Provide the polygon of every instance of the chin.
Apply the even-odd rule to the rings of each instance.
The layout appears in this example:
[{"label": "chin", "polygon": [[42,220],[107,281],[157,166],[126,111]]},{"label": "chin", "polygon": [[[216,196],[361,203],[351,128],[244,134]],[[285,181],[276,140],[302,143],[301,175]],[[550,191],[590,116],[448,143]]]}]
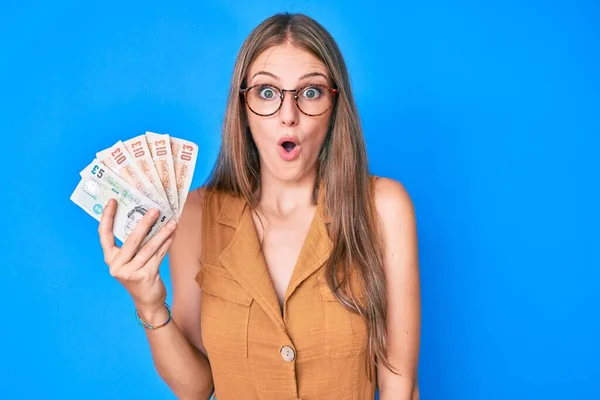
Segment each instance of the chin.
[{"label": "chin", "polygon": [[270,173],[277,179],[281,181],[288,182],[299,182],[305,180],[308,176],[312,176],[311,171],[315,168],[309,168],[304,164],[299,164],[286,168],[282,168],[271,170],[270,169]]},{"label": "chin", "polygon": [[279,180],[289,182],[296,181],[302,178],[302,174],[303,175],[301,170],[295,169],[289,168],[291,169],[282,169],[270,172]]}]

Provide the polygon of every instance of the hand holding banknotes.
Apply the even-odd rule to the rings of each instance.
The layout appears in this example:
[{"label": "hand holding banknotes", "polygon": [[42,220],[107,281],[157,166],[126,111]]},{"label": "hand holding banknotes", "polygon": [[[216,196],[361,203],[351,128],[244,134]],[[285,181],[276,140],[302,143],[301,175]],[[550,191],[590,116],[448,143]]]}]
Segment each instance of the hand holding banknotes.
[{"label": "hand holding banknotes", "polygon": [[157,209],[151,209],[141,218],[123,244],[122,248],[116,247],[113,232],[114,217],[116,210],[117,202],[111,199],[105,208],[100,221],[98,229],[105,262],[109,266],[110,274],[118,280],[126,289],[132,297],[137,309],[144,314],[150,314],[162,307],[166,298],[166,288],[159,274],[159,267],[173,241],[175,233],[175,221],[172,219],[164,226],[148,241],[142,247],[141,243],[157,220],[159,213]]},{"label": "hand holding banknotes", "polygon": [[[181,215],[193,177],[198,150],[197,145],[189,141],[164,134],[148,132],[125,141],[119,141],[112,146],[97,153],[92,162],[80,172],[81,179],[70,198],[76,204],[99,222],[98,229],[105,262],[109,266],[110,272],[130,293],[140,313],[152,313],[162,307],[166,296],[166,288],[159,275],[159,267],[173,240],[176,222]],[[115,243],[115,237],[123,243],[120,249]]]}]

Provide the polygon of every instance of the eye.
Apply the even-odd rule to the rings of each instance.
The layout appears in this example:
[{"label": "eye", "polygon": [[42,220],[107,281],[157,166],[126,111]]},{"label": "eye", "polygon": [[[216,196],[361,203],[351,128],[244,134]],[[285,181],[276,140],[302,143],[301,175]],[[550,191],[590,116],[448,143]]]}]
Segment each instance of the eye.
[{"label": "eye", "polygon": [[317,99],[322,95],[322,90],[320,87],[316,86],[312,86],[304,88],[301,94],[303,97],[310,100]]},{"label": "eye", "polygon": [[260,97],[267,100],[270,100],[278,96],[278,90],[270,86],[261,86],[257,87],[257,91],[259,96]]}]

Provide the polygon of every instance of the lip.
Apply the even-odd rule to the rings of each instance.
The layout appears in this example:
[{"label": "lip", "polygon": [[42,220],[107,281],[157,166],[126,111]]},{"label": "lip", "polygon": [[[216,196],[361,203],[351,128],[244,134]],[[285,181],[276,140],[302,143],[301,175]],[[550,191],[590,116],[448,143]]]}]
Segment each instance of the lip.
[{"label": "lip", "polygon": [[285,142],[288,141],[294,143],[297,147],[299,144],[299,143],[298,139],[294,136],[282,136],[284,137],[280,138],[277,144],[280,146]]},{"label": "lip", "polygon": [[[301,147],[297,138],[293,136],[283,136],[278,142],[278,152],[281,158],[285,161],[293,161],[300,155]],[[285,142],[291,142],[296,145],[292,151],[288,152],[284,149],[282,145]]]}]

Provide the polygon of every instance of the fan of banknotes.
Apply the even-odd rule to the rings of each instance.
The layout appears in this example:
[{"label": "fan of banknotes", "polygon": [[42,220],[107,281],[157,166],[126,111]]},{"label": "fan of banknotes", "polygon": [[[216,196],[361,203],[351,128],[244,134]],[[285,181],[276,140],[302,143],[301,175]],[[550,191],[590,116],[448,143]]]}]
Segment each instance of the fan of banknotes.
[{"label": "fan of banknotes", "polygon": [[114,220],[113,233],[123,243],[139,221],[150,208],[159,209],[159,217],[141,244],[146,242],[172,218],[176,220],[181,216],[191,183],[197,158],[198,148],[195,143],[165,134],[148,132],[125,141],[119,141],[111,147],[97,153],[92,162],[80,173],[81,179],[70,198],[76,204],[99,222],[105,205],[112,197],[118,202]]}]

